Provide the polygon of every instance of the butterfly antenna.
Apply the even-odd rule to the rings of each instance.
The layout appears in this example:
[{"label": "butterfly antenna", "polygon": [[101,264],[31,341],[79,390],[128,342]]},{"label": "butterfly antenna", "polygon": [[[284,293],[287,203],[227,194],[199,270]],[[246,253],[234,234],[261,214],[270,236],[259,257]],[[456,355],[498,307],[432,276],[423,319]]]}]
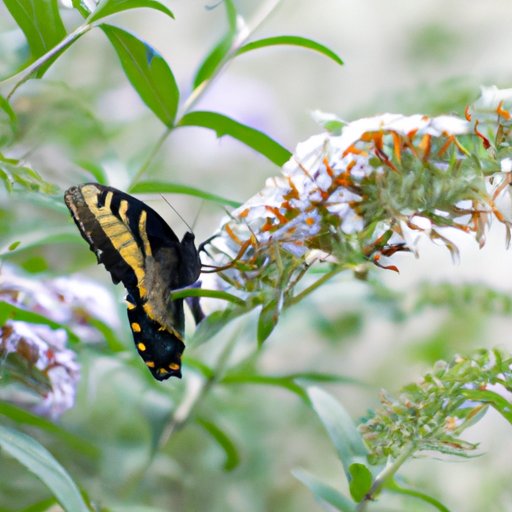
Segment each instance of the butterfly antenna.
[{"label": "butterfly antenna", "polygon": [[[199,218],[199,216],[203,208],[205,202],[206,201],[202,200],[198,209],[193,220],[192,227],[192,228],[196,228],[195,227]],[[193,230],[192,231],[193,233]]]},{"label": "butterfly antenna", "polygon": [[162,198],[175,213],[182,221],[187,227],[191,233],[193,230],[192,228],[183,217],[177,210],[167,199],[163,194],[160,194]]}]

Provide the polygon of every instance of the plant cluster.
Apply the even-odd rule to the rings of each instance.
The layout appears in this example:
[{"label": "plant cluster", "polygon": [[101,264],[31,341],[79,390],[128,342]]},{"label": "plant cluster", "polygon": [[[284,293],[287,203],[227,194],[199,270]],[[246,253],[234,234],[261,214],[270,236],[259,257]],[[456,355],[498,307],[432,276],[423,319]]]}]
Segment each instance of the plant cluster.
[{"label": "plant cluster", "polygon": [[[262,346],[288,310],[308,298],[343,271],[372,287],[373,300],[393,311],[397,319],[412,316],[398,296],[375,281],[375,272],[399,270],[394,257],[399,252],[419,253],[419,240],[426,239],[446,247],[456,260],[460,254],[452,233],[465,232],[483,246],[492,220],[504,225],[508,243],[512,218],[508,212],[512,179],[511,124],[512,90],[484,88],[480,98],[457,116],[383,114],[347,122],[332,114],[315,114],[324,131],[299,144],[293,153],[265,133],[218,112],[196,110],[197,103],[231,60],[259,49],[287,45],[312,50],[342,65],[340,57],[322,44],[301,36],[281,35],[254,40],[253,34],[280,2],[263,2],[250,23],[240,14],[232,0],[224,0],[227,29],[198,66],[186,98],[166,60],[154,48],[123,28],[105,23],[105,18],[143,6],[173,19],[173,13],[157,0],[66,1],[76,28],[68,29],[57,1],[7,0],[3,3],[26,40],[29,61],[0,84],[0,177],[7,206],[1,208],[0,289],[0,448],[36,475],[50,490],[17,498],[25,510],[49,510],[58,502],[66,511],[126,510],[127,504],[153,504],[156,510],[168,510],[168,486],[194,487],[193,499],[201,500],[200,472],[186,471],[189,458],[205,451],[203,440],[191,442],[182,461],[169,441],[181,429],[186,436],[197,426],[224,452],[223,468],[239,486],[264,478],[264,468],[242,481],[235,481],[242,457],[223,423],[235,410],[225,405],[227,395],[235,403],[245,385],[270,386],[290,391],[321,420],[343,466],[346,482],[336,489],[301,469],[293,472],[321,504],[345,512],[370,510],[386,493],[417,499],[445,512],[449,509],[427,493],[401,484],[398,473],[407,461],[425,451],[467,457],[478,445],[465,440],[462,434],[492,407],[511,424],[512,358],[503,350],[487,349],[438,361],[419,381],[403,387],[396,398],[383,390],[380,405],[357,425],[342,405],[319,385],[344,383],[366,388],[361,381],[336,373],[309,371],[270,373],[259,368]],[[88,32],[98,29],[104,34],[133,90],[164,129],[136,164],[116,165],[129,193],[180,193],[231,208],[215,233],[203,245],[201,286],[172,291],[173,299],[198,298],[207,315],[187,337],[184,385],[165,388],[152,381],[128,345],[113,301],[85,278],[54,277],[68,272],[48,266],[44,252],[76,242],[82,254],[88,251],[65,213],[60,190],[79,180],[109,184],[114,174],[103,158],[93,162],[78,157],[91,151],[85,139],[98,137],[100,122],[84,107],[92,127],[85,137],[59,132],[78,165],[74,176],[53,176],[31,155],[22,92],[31,78],[41,79]],[[240,141],[280,169],[256,195],[240,203],[200,188],[149,178],[162,147],[179,127],[205,128]],[[415,308],[444,307],[453,313],[469,306],[491,314],[511,312],[511,297],[478,287],[426,286],[420,292]],[[16,214],[24,199],[31,203],[26,211],[43,211],[54,227],[23,227]],[[251,407],[240,431],[256,437],[260,411]],[[94,409],[90,397],[99,385],[115,395]],[[99,483],[109,480],[116,484],[112,494],[98,492]],[[91,264],[78,256],[74,271]],[[53,455],[60,449],[66,470]],[[214,487],[210,472],[202,484]],[[251,311],[257,313],[257,328],[253,329]],[[36,276],[24,277],[17,264]],[[70,475],[79,475],[81,490]],[[250,321],[236,328],[243,315]],[[227,338],[217,343],[220,330]],[[335,337],[344,334],[335,326]]]}]

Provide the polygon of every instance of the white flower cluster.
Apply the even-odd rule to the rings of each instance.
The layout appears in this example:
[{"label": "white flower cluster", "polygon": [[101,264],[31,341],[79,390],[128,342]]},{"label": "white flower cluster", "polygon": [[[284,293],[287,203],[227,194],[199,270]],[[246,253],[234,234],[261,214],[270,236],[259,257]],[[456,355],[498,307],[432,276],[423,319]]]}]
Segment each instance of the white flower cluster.
[{"label": "white flower cluster", "polygon": [[[4,374],[7,383],[11,374],[19,384],[15,386],[5,385],[0,388],[0,396],[5,400],[11,401],[43,415],[55,418],[73,406],[80,372],[75,352],[67,348],[68,335],[65,329],[54,329],[47,325],[8,319],[0,328],[0,355],[3,361]],[[8,265],[3,265],[0,277],[0,301],[42,315],[55,322],[67,325],[83,339],[95,340],[99,339],[98,332],[86,323],[91,316],[110,323],[112,318],[116,318],[113,301],[102,288],[75,279],[61,278],[53,280],[39,281],[32,280],[19,275]]]},{"label": "white flower cluster", "polygon": [[280,176],[269,178],[262,190],[233,212],[230,218],[222,225],[220,240],[215,240],[213,244],[231,259],[241,251],[250,256],[251,250],[244,251],[244,245],[269,247],[275,243],[297,257],[303,257],[311,250],[316,248],[316,240],[331,233],[348,234],[359,233],[366,225],[358,210],[358,204],[365,199],[360,194],[360,184],[371,174],[392,171],[392,164],[382,149],[384,141],[395,150],[395,157],[400,160],[400,151],[423,144],[427,152],[432,139],[442,137],[449,145],[454,136],[471,132],[471,126],[468,121],[452,116],[429,117],[424,115],[383,114],[379,116],[360,119],[345,125],[340,136],[325,134],[316,135],[298,145],[293,156],[284,166]]}]

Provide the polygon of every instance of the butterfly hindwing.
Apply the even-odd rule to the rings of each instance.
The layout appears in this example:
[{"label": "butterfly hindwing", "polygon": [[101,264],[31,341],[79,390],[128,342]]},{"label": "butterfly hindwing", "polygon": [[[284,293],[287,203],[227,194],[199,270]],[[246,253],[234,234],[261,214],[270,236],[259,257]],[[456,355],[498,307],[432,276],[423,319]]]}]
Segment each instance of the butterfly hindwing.
[{"label": "butterfly hindwing", "polygon": [[[110,273],[114,283],[122,282],[127,289],[129,305],[128,314],[135,342],[140,354],[146,362],[153,362],[155,366],[148,365],[155,378],[162,380],[172,375],[181,376],[179,362],[183,348],[184,317],[182,300],[170,301],[171,290],[190,285],[198,279],[201,264],[194,242],[193,233],[186,233],[181,242],[169,226],[154,210],[135,198],[114,188],[92,183],[88,183],[69,188],[65,194],[65,201],[83,237],[97,257]],[[140,327],[140,332],[133,328],[134,324]],[[146,350],[140,350],[141,342]]]},{"label": "butterfly hindwing", "polygon": [[185,346],[179,332],[170,332],[165,328],[149,318],[145,313],[142,307],[130,301],[130,297],[127,298],[128,310],[128,317],[133,335],[136,348],[139,354],[154,377],[158,380],[164,380],[172,376],[181,377],[181,357]]}]

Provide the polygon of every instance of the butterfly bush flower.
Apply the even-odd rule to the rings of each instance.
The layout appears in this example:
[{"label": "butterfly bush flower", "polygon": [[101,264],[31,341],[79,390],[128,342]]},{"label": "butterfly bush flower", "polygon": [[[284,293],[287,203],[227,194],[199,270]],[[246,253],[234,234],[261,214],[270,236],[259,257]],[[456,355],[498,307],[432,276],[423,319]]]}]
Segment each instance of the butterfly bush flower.
[{"label": "butterfly bush flower", "polygon": [[[280,175],[267,179],[263,189],[234,211],[222,224],[219,237],[213,240],[208,249],[214,264],[223,268],[218,286],[238,289],[240,294],[266,288],[280,289],[286,296],[304,274],[305,267],[316,261],[326,261],[344,268],[360,269],[371,263],[392,270],[399,270],[387,260],[398,251],[417,252],[418,239],[425,237],[448,248],[455,259],[459,252],[449,236],[454,229],[472,234],[482,246],[485,241],[485,231],[491,219],[496,218],[510,229],[507,213],[500,210],[503,197],[509,195],[509,185],[512,181],[512,156],[508,147],[510,115],[501,98],[498,102],[491,100],[504,94],[484,92],[480,101],[466,111],[466,117],[387,114],[357,120],[347,124],[337,121],[337,127],[343,126],[339,134],[327,133],[313,136],[297,146],[292,158],[284,165]],[[334,116],[329,116],[326,126],[336,124]]]},{"label": "butterfly bush flower", "polygon": [[481,419],[489,407],[493,407],[507,419],[511,421],[509,397],[512,390],[512,360],[508,354],[496,350],[483,350],[468,357],[455,356],[451,362],[439,361],[419,382],[410,384],[403,388],[398,396],[394,397],[383,391],[380,398],[381,406],[367,416],[360,425],[359,429],[370,451],[370,460],[375,464],[398,458],[403,451],[414,453],[429,450],[456,456],[467,456],[468,452],[475,450],[478,445],[467,441],[460,437],[463,431]]},{"label": "butterfly bush flower", "polygon": [[55,418],[73,406],[80,371],[75,352],[67,348],[68,332],[61,328],[54,328],[47,325],[16,320],[16,310],[9,312],[9,304],[20,310],[39,314],[56,323],[66,325],[83,339],[95,341],[100,339],[100,334],[87,323],[92,317],[108,322],[117,316],[111,299],[101,288],[73,279],[60,278],[55,280],[35,281],[16,274],[10,266],[3,266],[0,276],[0,299],[8,312],[6,321],[0,327],[0,340],[1,376],[0,396],[4,399],[30,409],[39,414]]}]

